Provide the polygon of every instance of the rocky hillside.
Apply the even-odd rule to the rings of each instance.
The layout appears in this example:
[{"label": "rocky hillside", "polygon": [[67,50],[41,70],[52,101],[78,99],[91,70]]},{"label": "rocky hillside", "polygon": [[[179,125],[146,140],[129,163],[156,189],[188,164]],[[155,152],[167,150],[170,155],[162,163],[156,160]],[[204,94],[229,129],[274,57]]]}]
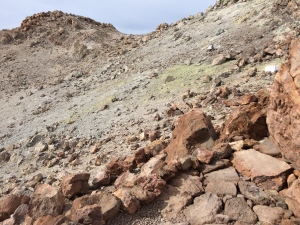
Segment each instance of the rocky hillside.
[{"label": "rocky hillside", "polygon": [[299,14],[300,2],[296,0],[252,1],[236,1],[220,0],[206,11],[171,24],[160,23],[155,31],[144,35],[125,35],[116,30],[113,25],[100,23],[87,18],[57,11],[37,14],[25,19],[19,28],[0,31],[0,111],[2,118],[0,122],[0,224],[191,224],[298,224],[300,215],[299,178],[299,95],[298,68],[300,43]]}]

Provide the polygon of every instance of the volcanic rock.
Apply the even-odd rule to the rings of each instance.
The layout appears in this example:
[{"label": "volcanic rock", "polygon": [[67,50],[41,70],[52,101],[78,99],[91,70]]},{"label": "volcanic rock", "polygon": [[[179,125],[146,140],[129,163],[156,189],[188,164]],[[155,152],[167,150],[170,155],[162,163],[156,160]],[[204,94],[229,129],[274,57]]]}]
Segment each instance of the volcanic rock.
[{"label": "volcanic rock", "polygon": [[135,187],[131,189],[131,193],[138,199],[141,205],[147,205],[151,203],[157,196],[155,192],[146,190],[143,187],[139,186],[135,186]]},{"label": "volcanic rock", "polygon": [[193,197],[196,197],[204,193],[204,190],[202,186],[202,178],[198,176],[194,176],[185,174],[181,174],[179,175],[170,181],[170,184],[175,187],[177,187],[181,194],[185,193],[186,194]]},{"label": "volcanic rock", "polygon": [[95,204],[94,205],[90,205],[84,206],[84,207],[77,210],[76,217],[76,222],[80,223],[81,224],[101,225],[103,225],[105,224],[103,217],[101,213],[101,207]]},{"label": "volcanic rock", "polygon": [[118,213],[120,209],[121,203],[121,201],[119,200],[113,195],[109,193],[103,192],[98,192],[100,193],[93,194],[89,196],[88,195],[75,199],[72,205],[70,218],[74,221],[76,221],[77,213],[78,210],[86,206],[91,205],[96,205],[100,207],[101,215],[102,213],[103,218],[105,221],[116,216]]},{"label": "volcanic rock", "polygon": [[61,215],[57,216],[46,215],[46,216],[41,217],[36,220],[33,224],[34,225],[63,225],[61,224],[67,225],[71,225],[73,224],[70,220],[65,217]]},{"label": "volcanic rock", "polygon": [[172,160],[177,160],[187,155],[192,154],[192,148],[210,148],[214,146],[214,141],[216,138],[216,134],[211,122],[210,118],[205,115],[200,109],[193,109],[192,111],[184,115],[179,119],[178,124],[172,134],[172,137],[170,143],[166,149],[167,154],[168,152],[167,162],[174,161]]},{"label": "volcanic rock", "polygon": [[232,141],[232,138],[236,136],[242,136],[247,139],[261,140],[268,135],[268,130],[266,122],[266,108],[260,104],[255,102],[253,102],[248,105],[244,105],[235,109],[230,115],[228,119],[226,120],[221,132],[220,142]]},{"label": "volcanic rock", "polygon": [[190,206],[189,206],[184,210],[184,214],[188,222],[192,225],[196,225],[201,224],[210,223],[214,222],[215,218],[214,218],[216,214],[218,214],[222,209],[222,202],[218,197],[217,195],[209,193],[206,193],[194,199],[194,204]]},{"label": "volcanic rock", "polygon": [[263,223],[270,224],[281,224],[284,214],[284,210],[282,208],[278,207],[271,207],[259,205],[257,205],[253,207],[253,211],[257,214],[258,218],[259,221]]},{"label": "volcanic rock", "polygon": [[256,215],[248,205],[245,200],[244,198],[236,197],[238,198],[233,198],[226,201],[224,210],[224,214],[229,216],[231,219],[240,221],[248,223],[253,224],[257,221],[257,217]]},{"label": "volcanic rock", "polygon": [[30,202],[29,209],[29,216],[30,216],[34,219],[48,215],[57,216],[61,214],[62,214],[65,201],[64,195],[53,187],[47,184],[38,184],[36,187]]},{"label": "volcanic rock", "polygon": [[70,198],[77,194],[85,194],[88,192],[89,188],[88,179],[89,181],[90,174],[88,173],[79,173],[77,174],[70,174],[64,177],[61,183],[62,191],[65,197]]},{"label": "volcanic rock", "polygon": [[299,58],[300,60],[300,40],[298,39],[292,41],[290,48],[290,57],[289,61],[281,66],[275,78],[274,84],[271,90],[270,99],[271,103],[267,113],[267,122],[269,131],[274,140],[276,145],[280,148],[282,155],[291,162],[294,163],[297,168],[300,168],[300,152],[299,148],[300,142],[300,134],[298,125],[300,122],[299,116],[300,112],[300,94],[299,90],[300,86],[300,77],[299,73],[300,63]]},{"label": "volcanic rock", "polygon": [[286,203],[291,211],[293,212],[296,217],[300,217],[300,181],[299,179],[295,181],[294,181],[291,187],[289,187],[285,192],[284,190],[283,195],[286,199]]},{"label": "volcanic rock", "polygon": [[121,209],[130,214],[134,214],[140,207],[140,203],[138,199],[132,194],[130,190],[121,188],[122,189],[119,189],[115,192],[113,193],[116,197],[120,199],[122,203]]},{"label": "volcanic rock", "polygon": [[281,155],[280,150],[275,144],[273,140],[270,138],[264,138],[263,140],[259,141],[260,142],[256,144],[252,147],[256,150],[262,153],[275,157],[277,157]]},{"label": "volcanic rock", "polygon": [[212,181],[208,183],[205,189],[206,192],[208,192],[216,194],[221,197],[226,196],[224,195],[236,196],[237,194],[237,189],[235,183],[231,182],[224,181],[220,180],[221,181]]},{"label": "volcanic rock", "polygon": [[111,178],[109,173],[108,173],[106,169],[105,171],[100,171],[95,177],[92,182],[92,184],[96,186],[96,187],[105,186],[109,185],[110,183]]},{"label": "volcanic rock", "polygon": [[254,183],[246,181],[239,181],[238,184],[239,189],[242,195],[254,202],[255,204],[262,205],[269,205],[273,203],[275,201],[260,188],[255,185]]},{"label": "volcanic rock", "polygon": [[191,204],[193,199],[192,196],[185,193],[177,195],[171,197],[167,202],[167,206],[161,211],[162,216],[169,219],[176,218],[179,212],[186,206]]},{"label": "volcanic rock", "polygon": [[249,178],[260,187],[266,189],[281,190],[286,182],[288,176],[291,171],[291,167],[285,162],[272,157],[261,153],[252,149],[241,151],[234,153],[234,157],[232,162],[234,166],[240,173]]},{"label": "volcanic rock", "polygon": [[206,183],[214,181],[221,181],[232,182],[236,184],[237,184],[238,180],[239,182],[239,177],[234,167],[229,167],[229,168],[217,170],[217,171],[212,172],[205,174],[205,181]]},{"label": "volcanic rock", "polygon": [[11,214],[13,214],[16,209],[20,206],[22,202],[22,198],[21,196],[13,195],[7,195],[0,198],[0,222],[6,219],[8,219]]}]

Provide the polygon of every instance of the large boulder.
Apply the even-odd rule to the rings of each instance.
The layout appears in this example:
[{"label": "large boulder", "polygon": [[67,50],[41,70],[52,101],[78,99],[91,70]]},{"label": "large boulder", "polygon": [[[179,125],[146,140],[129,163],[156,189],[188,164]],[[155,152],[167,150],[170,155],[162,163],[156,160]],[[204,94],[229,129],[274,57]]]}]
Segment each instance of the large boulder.
[{"label": "large boulder", "polygon": [[41,184],[36,186],[35,190],[31,199],[29,209],[29,216],[33,218],[34,219],[48,215],[57,216],[61,214],[62,214],[64,206],[65,200],[65,199],[62,193],[57,190],[53,187],[47,184]]},{"label": "large boulder", "polygon": [[176,161],[188,155],[192,154],[194,148],[213,148],[215,140],[217,136],[213,127],[211,121],[210,117],[206,116],[200,109],[194,109],[180,118],[177,125],[172,134],[172,137],[169,144],[166,149],[168,156],[166,161],[169,162],[176,160]]},{"label": "large boulder", "polygon": [[300,169],[300,131],[299,127],[300,121],[300,39],[292,41],[290,48],[290,58],[287,63],[283,64],[276,75],[273,87],[272,86],[270,97],[270,105],[267,114],[267,122],[270,135],[272,136],[284,157],[296,165],[294,166]]},{"label": "large boulder", "polygon": [[234,157],[232,161],[235,168],[244,176],[249,178],[260,187],[264,189],[281,190],[285,184],[288,176],[291,171],[291,167],[285,162],[254,150],[253,148],[248,150],[240,151],[234,153]]}]

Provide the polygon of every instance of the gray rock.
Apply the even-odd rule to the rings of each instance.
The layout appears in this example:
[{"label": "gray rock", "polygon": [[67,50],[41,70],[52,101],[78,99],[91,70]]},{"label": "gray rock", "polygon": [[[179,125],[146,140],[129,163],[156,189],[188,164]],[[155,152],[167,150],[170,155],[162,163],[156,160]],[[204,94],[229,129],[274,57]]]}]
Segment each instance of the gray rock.
[{"label": "gray rock", "polygon": [[268,205],[274,203],[274,200],[268,195],[262,189],[258,187],[252,182],[243,181],[239,181],[238,184],[239,189],[242,194],[248,199],[252,200],[255,204],[264,205]]},{"label": "gray rock", "polygon": [[233,198],[226,201],[225,205],[224,214],[229,216],[231,219],[249,223],[253,224],[257,221],[257,217],[256,215],[248,205],[246,202],[244,198],[240,198],[236,197],[238,198]]},{"label": "gray rock", "polygon": [[234,167],[228,167],[230,168],[223,169],[209,173],[205,175],[205,182],[208,183],[214,181],[223,181],[232,182],[236,184],[239,180],[239,177]]},{"label": "gray rock", "polygon": [[194,204],[188,207],[184,210],[184,214],[188,222],[192,225],[196,225],[214,222],[215,218],[214,218],[222,209],[222,202],[217,195],[210,193],[206,193],[194,199]]},{"label": "gray rock", "polygon": [[172,196],[167,202],[168,205],[161,211],[162,216],[169,219],[176,218],[179,212],[186,206],[192,203],[192,196],[185,193],[174,196]]},{"label": "gray rock", "polygon": [[216,194],[221,197],[225,196],[226,195],[236,196],[237,195],[237,191],[236,186],[233,182],[229,182],[220,180],[221,181],[213,181],[209,182],[205,189],[206,192],[210,192]]},{"label": "gray rock", "polygon": [[205,192],[202,186],[201,177],[197,176],[193,176],[185,174],[182,174],[178,176],[171,181],[170,184],[178,188],[180,192],[181,193],[185,193],[191,196],[195,197],[200,195]]},{"label": "gray rock", "polygon": [[281,154],[278,148],[277,148],[272,140],[273,139],[268,138],[264,138],[264,139],[260,141],[252,147],[256,150],[262,153],[272,156],[277,157],[281,155]]},{"label": "gray rock", "polygon": [[204,174],[205,174],[221,169],[228,167],[230,164],[229,160],[225,159],[221,160],[214,160],[209,164],[201,164],[199,170]]}]

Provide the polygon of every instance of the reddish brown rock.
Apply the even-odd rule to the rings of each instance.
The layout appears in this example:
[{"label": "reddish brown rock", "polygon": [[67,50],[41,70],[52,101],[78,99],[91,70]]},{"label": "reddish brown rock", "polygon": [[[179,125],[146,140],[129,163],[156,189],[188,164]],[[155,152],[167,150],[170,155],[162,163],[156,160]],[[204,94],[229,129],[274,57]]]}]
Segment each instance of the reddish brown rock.
[{"label": "reddish brown rock", "polygon": [[149,135],[149,140],[152,142],[156,140],[158,137],[159,139],[159,135],[160,135],[158,130],[156,130],[152,131]]},{"label": "reddish brown rock", "polygon": [[88,205],[84,207],[77,210],[76,217],[76,222],[80,223],[80,224],[99,225],[104,225],[105,223],[102,215],[100,206],[99,206],[95,204],[93,205]]},{"label": "reddish brown rock", "polygon": [[214,152],[207,149],[205,149],[197,148],[193,154],[194,155],[196,156],[198,160],[202,163],[209,164],[213,158],[214,154]]},{"label": "reddish brown rock", "polygon": [[112,159],[106,166],[108,171],[111,175],[113,175],[117,176],[124,172],[128,171],[132,171],[134,167],[134,162],[130,161],[124,161],[118,158],[114,158],[116,159]]},{"label": "reddish brown rock", "polygon": [[57,190],[53,187],[47,184],[40,184],[36,186],[36,187],[30,202],[29,209],[29,216],[33,218],[34,220],[40,217],[42,217],[48,215],[56,216],[60,215],[63,211],[64,203],[65,200],[64,195]]},{"label": "reddish brown rock", "polygon": [[75,199],[72,205],[70,218],[72,219],[70,220],[76,221],[77,215],[77,211],[82,208],[89,205],[97,205],[100,207],[103,218],[105,221],[117,215],[120,209],[121,203],[115,196],[110,193],[102,192],[98,192],[100,193],[93,194],[89,196],[88,195]]},{"label": "reddish brown rock", "polygon": [[157,197],[155,192],[149,191],[144,189],[140,186],[135,186],[131,191],[131,192],[139,201],[142,205],[146,205],[150,203]]},{"label": "reddish brown rock", "polygon": [[149,159],[151,156],[155,156],[162,152],[168,145],[169,143],[168,141],[161,139],[157,140],[156,140],[152,142],[144,148],[145,153],[147,158]]},{"label": "reddish brown rock", "polygon": [[155,174],[161,177],[163,177],[164,173],[165,173],[164,169],[163,169],[166,164],[166,162],[165,162],[158,157],[152,157],[149,161],[142,166],[141,171],[139,177],[147,177],[151,174]]},{"label": "reddish brown rock", "polygon": [[16,209],[20,206],[22,202],[22,198],[21,196],[13,195],[7,195],[0,198],[0,222],[5,220],[9,218],[11,214],[13,214]]},{"label": "reddish brown rock", "polygon": [[226,98],[231,94],[231,90],[226,86],[221,86],[217,91],[215,94],[217,95],[215,96],[218,96],[222,98]]},{"label": "reddish brown rock", "polygon": [[116,189],[117,189],[121,187],[132,188],[135,184],[136,178],[137,180],[137,175],[129,172],[130,171],[128,171],[123,173],[115,180],[114,185]]},{"label": "reddish brown rock", "polygon": [[92,182],[92,184],[96,186],[97,187],[106,186],[110,184],[111,177],[110,176],[110,175],[107,170],[103,171],[100,171],[95,177]]},{"label": "reddish brown rock", "polygon": [[214,158],[218,160],[219,159],[224,159],[229,158],[232,154],[233,150],[229,144],[225,143],[218,143],[220,144],[216,144],[212,149],[214,157]]},{"label": "reddish brown rock", "polygon": [[70,198],[77,194],[85,194],[88,192],[89,188],[88,179],[89,181],[90,174],[88,173],[79,173],[77,174],[70,174],[66,176],[63,178],[61,183],[62,193],[63,193],[65,197]]},{"label": "reddish brown rock", "polygon": [[26,204],[21,204],[15,211],[13,215],[10,217],[13,218],[15,224],[22,224],[25,220],[26,216],[28,212],[29,206]]},{"label": "reddish brown rock", "polygon": [[63,216],[62,215],[58,216],[55,217],[50,215],[46,215],[46,216],[41,217],[36,220],[33,224],[34,225],[65,225],[72,224],[70,220]]},{"label": "reddish brown rock", "polygon": [[258,100],[258,99],[255,95],[249,94],[247,94],[243,96],[238,100],[238,103],[241,105],[247,105],[251,103],[252,102],[257,102]]},{"label": "reddish brown rock", "polygon": [[120,199],[122,203],[121,209],[130,214],[134,214],[140,207],[140,203],[138,199],[132,194],[130,190],[121,188],[122,189],[119,189],[115,192],[113,193],[116,197]]},{"label": "reddish brown rock", "polygon": [[232,138],[236,136],[242,136],[247,139],[261,140],[268,135],[268,130],[266,122],[266,108],[259,103],[253,102],[248,105],[244,105],[233,110],[228,119],[226,120],[221,132],[220,142],[225,142],[232,141]]},{"label": "reddish brown rock", "polygon": [[170,162],[191,154],[192,154],[193,149],[198,148],[212,148],[214,144],[216,138],[216,134],[211,122],[210,118],[205,115],[200,109],[194,109],[188,113],[184,115],[179,119],[177,127],[174,129],[170,143],[166,149],[167,154],[168,152],[167,162]]},{"label": "reddish brown rock", "polygon": [[292,41],[290,48],[290,57],[289,61],[281,66],[275,78],[274,84],[271,90],[270,99],[270,106],[267,115],[267,122],[270,134],[279,148],[283,156],[291,162],[294,163],[297,168],[300,168],[300,131],[299,127],[300,121],[300,91],[299,93],[300,85],[300,39]]},{"label": "reddish brown rock", "polygon": [[137,166],[148,161],[149,159],[149,154],[147,154],[144,148],[141,148],[134,152],[133,156],[135,163]]},{"label": "reddish brown rock", "polygon": [[154,193],[156,195],[154,196],[159,196],[161,193],[166,184],[166,181],[164,180],[159,176],[155,174],[151,174],[148,176],[139,176],[139,177],[136,181],[137,185],[141,186],[143,189]]},{"label": "reddish brown rock", "polygon": [[250,149],[248,150],[240,151],[234,153],[234,157],[232,161],[235,168],[243,175],[250,178],[255,183],[260,187],[266,189],[281,190],[285,184],[288,176],[292,172],[290,166],[285,162],[254,150]]}]

